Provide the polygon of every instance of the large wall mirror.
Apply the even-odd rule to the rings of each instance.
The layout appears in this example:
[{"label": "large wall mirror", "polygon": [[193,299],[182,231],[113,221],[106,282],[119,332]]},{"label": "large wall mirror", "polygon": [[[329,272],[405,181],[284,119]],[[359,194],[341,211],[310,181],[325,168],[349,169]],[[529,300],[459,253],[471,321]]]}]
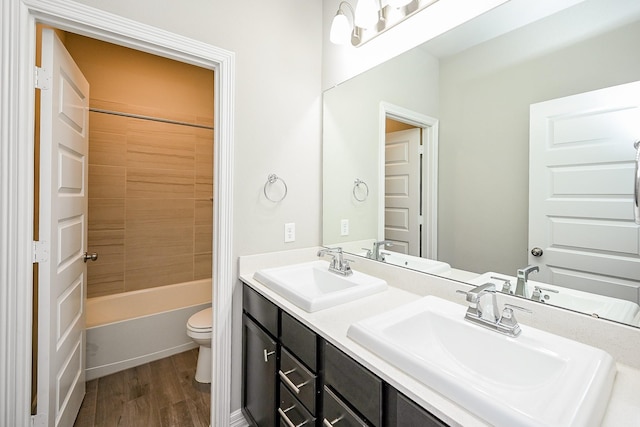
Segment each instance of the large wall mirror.
[{"label": "large wall mirror", "polygon": [[[636,152],[634,141],[640,139],[640,80],[640,3],[634,0],[585,0],[567,9],[486,41],[486,29],[503,26],[506,15],[482,16],[324,92],[323,133],[323,244],[343,247],[346,252],[475,284],[494,281],[498,290],[631,325],[640,326],[640,229],[633,217]],[[530,265],[535,267],[528,275],[527,289],[520,289],[517,272]]]}]

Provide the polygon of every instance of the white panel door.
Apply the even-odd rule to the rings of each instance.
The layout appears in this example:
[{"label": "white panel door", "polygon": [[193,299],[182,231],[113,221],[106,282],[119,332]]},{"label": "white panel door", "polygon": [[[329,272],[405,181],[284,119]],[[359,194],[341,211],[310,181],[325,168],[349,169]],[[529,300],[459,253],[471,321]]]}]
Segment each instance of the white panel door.
[{"label": "white panel door", "polygon": [[42,40],[42,67],[38,78],[41,83],[44,75],[50,76],[41,91],[41,127],[40,230],[39,273],[37,418],[39,425],[56,426],[73,426],[85,392],[85,320],[86,274],[85,254],[87,241],[87,171],[89,84],[52,30],[44,30]]},{"label": "white panel door", "polygon": [[544,251],[540,257],[529,255],[529,263],[540,267],[540,274],[534,279],[572,288],[629,300],[638,303],[640,294],[640,227],[634,223],[633,202],[635,159],[634,141],[640,139],[640,81],[532,105],[530,112],[530,168],[529,249],[539,247]]},{"label": "white panel door", "polygon": [[415,128],[386,134],[385,155],[385,239],[392,241],[393,245],[388,249],[416,256],[420,256],[420,205],[421,201],[420,180],[420,157],[421,133],[419,128]]}]

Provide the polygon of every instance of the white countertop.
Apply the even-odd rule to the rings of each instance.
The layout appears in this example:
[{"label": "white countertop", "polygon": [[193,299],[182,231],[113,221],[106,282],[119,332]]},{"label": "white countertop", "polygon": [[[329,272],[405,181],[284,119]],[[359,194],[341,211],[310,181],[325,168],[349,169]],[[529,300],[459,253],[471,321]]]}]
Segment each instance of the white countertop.
[{"label": "white countertop", "polygon": [[[314,255],[317,249],[283,252],[274,257],[274,253],[240,258],[240,279],[308,327],[377,375],[388,383],[449,425],[470,427],[479,426],[485,427],[490,425],[447,398],[391,365],[347,337],[347,330],[350,324],[392,309],[423,297],[425,292],[416,293],[396,287],[393,281],[386,278],[390,286],[386,291],[331,308],[311,313],[304,311],[253,279],[253,273],[261,268],[290,264],[316,259]],[[617,373],[608,407],[602,423],[603,427],[636,427],[640,424],[640,370],[617,362]],[[441,283],[434,284],[434,294],[442,293]],[[400,270],[392,270],[392,276],[397,276]],[[459,287],[454,283],[452,293]],[[283,254],[292,255],[283,259]],[[436,282],[442,279],[432,278]]]}]

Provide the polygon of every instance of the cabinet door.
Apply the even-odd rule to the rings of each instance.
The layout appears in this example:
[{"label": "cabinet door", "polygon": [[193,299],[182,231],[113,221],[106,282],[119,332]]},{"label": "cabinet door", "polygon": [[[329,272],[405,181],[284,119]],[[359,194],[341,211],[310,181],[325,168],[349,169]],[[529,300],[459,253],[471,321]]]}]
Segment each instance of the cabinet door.
[{"label": "cabinet door", "polygon": [[392,387],[388,385],[388,396],[386,408],[386,420],[385,424],[389,427],[446,427],[446,424],[399,392]]},{"label": "cabinet door", "polygon": [[277,346],[274,340],[247,316],[243,313],[243,407],[245,416],[255,425],[261,427],[276,427],[276,386]]}]

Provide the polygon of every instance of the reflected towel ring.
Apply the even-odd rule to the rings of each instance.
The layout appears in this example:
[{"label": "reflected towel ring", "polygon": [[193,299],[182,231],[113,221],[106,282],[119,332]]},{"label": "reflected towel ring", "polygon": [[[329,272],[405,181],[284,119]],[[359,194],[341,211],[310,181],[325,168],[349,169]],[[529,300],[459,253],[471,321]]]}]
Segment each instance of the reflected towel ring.
[{"label": "reflected towel ring", "polygon": [[[352,190],[353,195],[356,200],[361,202],[365,201],[368,197],[369,193],[369,189],[367,184],[363,181],[358,178],[356,178],[354,182],[353,192]],[[365,190],[363,191],[365,192],[364,197],[360,198],[357,194],[357,190],[360,189],[360,185],[363,185]]]},{"label": "reflected towel ring", "polygon": [[[267,199],[271,201],[276,203],[282,201],[287,196],[288,188],[284,180],[276,175],[277,174],[269,174],[268,177],[263,189],[264,194]],[[274,199],[269,196],[267,191],[267,187],[271,184],[275,184],[278,180],[281,181],[284,187],[284,193],[281,198],[277,199]]]}]

